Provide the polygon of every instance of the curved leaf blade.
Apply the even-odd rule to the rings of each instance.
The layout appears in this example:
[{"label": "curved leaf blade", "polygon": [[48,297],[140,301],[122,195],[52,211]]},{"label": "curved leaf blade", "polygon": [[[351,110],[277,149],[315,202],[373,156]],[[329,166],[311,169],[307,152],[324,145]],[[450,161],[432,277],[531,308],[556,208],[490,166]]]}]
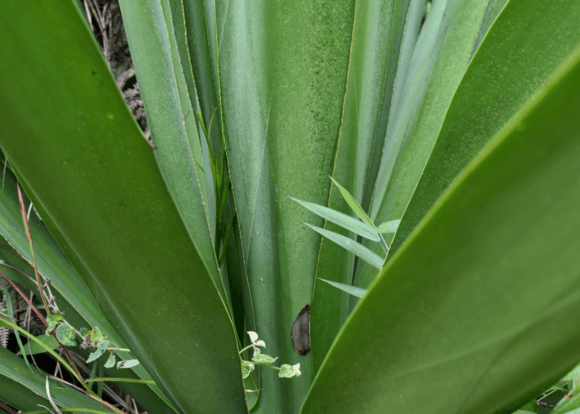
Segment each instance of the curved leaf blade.
[{"label": "curved leaf blade", "polygon": [[[577,345],[580,334],[574,321],[580,316],[580,265],[576,257],[580,242],[572,229],[579,225],[580,187],[570,178],[580,175],[580,52],[580,47],[555,73],[533,102],[516,115],[477,159],[453,184],[405,244],[390,261],[346,324],[320,371],[302,410],[306,414],[320,410],[349,412],[363,408],[367,413],[381,413],[387,410],[405,413],[457,412],[475,414],[513,410],[570,370],[580,358]],[[325,398],[332,389],[333,400]]]},{"label": "curved leaf blade", "polygon": [[374,224],[353,196],[342,186],[333,178],[331,177],[333,182],[338,188],[341,194],[345,200],[354,212],[363,222],[369,226],[375,228]]},{"label": "curved leaf blade", "polygon": [[181,4],[175,8],[171,8],[168,0],[158,2],[122,0],[120,4],[132,57],[154,143],[159,148],[154,152],[164,179],[195,247],[223,300],[229,305],[223,282],[220,277],[214,250],[212,234],[215,218],[210,211],[215,212],[215,207],[208,203],[209,192],[213,194],[214,189],[206,187],[205,173],[210,174],[211,168],[205,164],[195,116],[185,117],[190,107],[196,110],[197,96],[193,83],[190,62],[186,60],[188,55]]},{"label": "curved leaf blade", "polygon": [[[51,292],[55,295],[56,303],[66,314],[66,318],[78,328],[98,326],[102,332],[110,337],[122,348],[128,348],[102,313],[92,293],[73,267],[42,222],[34,214],[30,216],[29,224],[33,239],[36,262],[40,272],[51,280]],[[0,245],[5,247],[9,246],[22,255],[23,259],[5,248],[0,250],[0,257],[9,264],[31,276],[35,272],[30,265],[32,258],[21,219],[15,179],[10,171],[3,176],[4,187],[0,194],[0,232],[5,238],[0,238]],[[151,410],[166,411],[165,404],[173,406],[157,385],[148,385],[155,395],[147,391],[140,395],[140,390],[130,384],[124,386],[133,397],[141,396],[142,405]],[[3,266],[10,278],[23,284],[31,290],[36,290],[35,284],[21,274],[8,267]],[[141,365],[132,370],[140,379],[149,380],[153,379]],[[123,359],[133,359],[133,354],[126,352],[117,352],[118,356]]]},{"label": "curved leaf blade", "polygon": [[[397,250],[457,175],[526,102],[534,99],[534,95],[540,86],[544,85],[547,78],[570,54],[580,43],[580,33],[576,28],[580,15],[580,9],[575,2],[562,2],[557,8],[550,2],[531,2],[524,0],[511,0],[495,21],[472,60],[456,92],[432,152],[403,217],[402,222],[392,245],[390,257]],[[496,9],[501,0],[491,1]]]},{"label": "curved leaf blade", "polygon": [[312,381],[311,356],[301,356],[294,352],[289,335],[296,315],[311,301],[320,236],[299,223],[305,220],[322,226],[322,220],[285,197],[290,195],[324,205],[328,199],[329,182],[327,178],[332,172],[332,164],[340,128],[340,116],[345,94],[356,0],[278,2],[266,0],[252,0],[245,2],[218,0],[215,4],[215,31],[222,120],[236,210],[239,222],[241,251],[251,290],[256,320],[256,331],[284,362],[293,365],[300,363],[302,375],[291,380],[280,380],[275,370],[261,369],[260,389],[265,388],[255,409],[256,413],[298,412]]},{"label": "curved leaf blade", "polygon": [[359,243],[349,238],[337,233],[312,225],[308,223],[303,223],[323,236],[336,243],[342,247],[360,258],[374,267],[380,270],[384,261],[385,260]]},{"label": "curved leaf blade", "polygon": [[[41,375],[36,369],[32,372],[26,368],[24,361],[19,357],[7,350],[0,347],[0,400],[3,400],[21,410],[31,411],[39,408],[38,404],[50,406],[47,397],[45,387],[45,375]],[[67,386],[60,383],[56,386],[51,386],[50,392],[53,399],[60,407],[66,408],[79,407],[96,410],[102,412],[112,413],[104,405],[81,393]]]},{"label": "curved leaf blade", "polygon": [[[393,96],[393,102],[379,171],[377,176],[369,215],[374,222],[378,223],[401,218],[412,195],[438,136],[450,104],[468,65],[481,22],[488,5],[488,0],[443,0],[433,2],[417,41],[408,52],[412,53],[411,61],[405,73],[398,73]],[[376,277],[376,270],[364,264],[356,269],[355,285],[367,288]],[[365,244],[377,253],[381,250],[376,246]],[[423,2],[414,2],[417,7]]]},{"label": "curved leaf blade", "polygon": [[[364,210],[368,211],[384,145],[388,121],[393,99],[393,86],[408,69],[410,62],[410,55],[420,30],[420,24],[424,11],[424,5],[421,1],[399,0],[357,1],[356,5],[353,34],[350,47],[350,57],[346,90],[344,96],[340,130],[334,157],[332,177],[350,192]],[[343,295],[340,291],[324,283],[316,283],[312,298],[311,327],[312,359],[314,373],[318,370],[341,327],[351,311],[351,297]],[[343,255],[342,247],[327,239],[321,238],[315,276],[352,286],[354,271],[357,267],[357,258],[350,255]],[[336,187],[331,185],[328,195],[327,207],[352,216],[352,211]],[[326,221],[323,228],[350,237],[354,235],[331,222]]]},{"label": "curved leaf blade", "polygon": [[[161,176],[154,155],[131,116],[74,1],[53,3],[13,4],[4,8],[1,17],[0,38],[12,40],[0,42],[1,59],[0,102],[0,143],[23,185],[57,241],[97,298],[99,305],[116,330],[159,385],[181,411],[194,413],[218,410],[234,413],[246,411],[241,369],[232,322],[211,278],[194,246]],[[169,324],[165,314],[159,309],[179,308]],[[90,98],[91,106],[79,111],[78,98]],[[29,122],[30,105],[35,108],[35,122]],[[75,65],[61,65],[63,61],[73,61]],[[232,398],[220,398],[224,391]],[[41,107],[35,104],[40,99],[45,103]],[[212,337],[211,346],[204,340]],[[39,43],[47,46],[38,50]]]},{"label": "curved leaf blade", "polygon": [[361,298],[367,293],[367,290],[350,285],[348,285],[319,278],[321,280],[347,293],[356,297]]}]

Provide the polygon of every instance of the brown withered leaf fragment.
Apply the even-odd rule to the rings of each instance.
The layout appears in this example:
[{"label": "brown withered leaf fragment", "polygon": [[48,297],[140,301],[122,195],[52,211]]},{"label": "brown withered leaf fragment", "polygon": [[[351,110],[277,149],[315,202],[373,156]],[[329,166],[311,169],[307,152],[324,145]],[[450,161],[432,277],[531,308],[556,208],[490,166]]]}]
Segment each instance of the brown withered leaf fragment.
[{"label": "brown withered leaf fragment", "polygon": [[311,350],[310,341],[310,306],[307,304],[300,312],[292,326],[291,335],[294,351],[303,356],[309,354]]}]

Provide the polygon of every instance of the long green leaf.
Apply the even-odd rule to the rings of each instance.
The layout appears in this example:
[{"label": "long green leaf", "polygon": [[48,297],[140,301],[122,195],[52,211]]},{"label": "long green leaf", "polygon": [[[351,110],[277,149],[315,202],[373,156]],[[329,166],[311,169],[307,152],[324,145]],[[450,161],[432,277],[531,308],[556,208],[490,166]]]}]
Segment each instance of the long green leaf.
[{"label": "long green leaf", "polygon": [[323,279],[319,279],[351,295],[361,298],[367,293],[367,290],[350,285],[343,284]]},{"label": "long green leaf", "polygon": [[533,99],[538,88],[543,85],[547,77],[580,43],[580,31],[575,29],[580,18],[580,7],[576,1],[564,1],[556,8],[551,1],[532,2],[524,0],[511,0],[497,19],[473,58],[451,104],[436,144],[406,211],[391,250],[391,254],[397,250],[454,178],[526,102]]},{"label": "long green leaf", "polygon": [[366,238],[377,242],[380,240],[378,235],[376,229],[363,222],[352,217],[332,209],[318,205],[313,203],[307,202],[289,197],[292,199],[319,216],[338,225],[347,230]]},{"label": "long green leaf", "polygon": [[[45,405],[50,404],[47,399],[41,397],[30,390],[23,385],[7,376],[0,374],[0,401],[4,402],[15,408],[25,412],[38,408],[39,404]],[[7,412],[1,409],[0,413],[4,414]],[[28,369],[24,365],[23,369]]]},{"label": "long green leaf", "polygon": [[318,374],[302,411],[306,414],[320,411],[382,413],[388,411],[417,414],[439,412],[477,414],[513,411],[574,367],[580,358],[580,333],[575,322],[580,316],[580,264],[576,258],[580,243],[574,229],[580,222],[577,207],[580,203],[580,187],[570,178],[580,175],[580,51],[578,47],[572,57],[559,67],[533,101],[514,116],[482,153],[452,184],[404,245],[390,261],[344,327]]},{"label": "long green leaf", "polygon": [[[377,223],[401,218],[411,197],[436,140],[450,103],[468,64],[478,33],[479,27],[488,5],[488,0],[443,0],[433,2],[418,39],[412,50],[411,62],[406,73],[398,74],[385,144],[379,172],[376,180],[372,203],[369,210],[369,216]],[[376,276],[376,270],[366,265],[358,266],[354,284],[367,288]],[[379,254],[380,248],[367,243],[367,247]]]},{"label": "long green leaf", "polygon": [[[347,85],[343,101],[340,132],[334,155],[332,177],[349,191],[364,210],[368,211],[382,153],[391,105],[396,74],[406,74],[410,61],[410,51],[416,42],[424,9],[422,2],[406,0],[390,0],[386,1],[357,1],[353,36],[351,40]],[[325,283],[316,283],[311,305],[311,334],[313,369],[317,371],[334,339],[350,312],[351,298]],[[322,237],[317,260],[316,277],[349,285],[353,284],[353,274],[356,264],[356,257],[344,254],[342,247]],[[327,207],[352,216],[353,212],[336,187],[332,186],[329,192]],[[327,220],[323,228],[353,238],[351,233]]]},{"label": "long green leaf", "polygon": [[[42,404],[48,407],[50,404],[46,398],[45,383],[46,373],[40,374],[38,371],[32,372],[28,370],[23,360],[7,350],[0,347],[0,399],[5,401],[19,409],[27,411],[40,408],[36,404]],[[111,413],[104,405],[81,393],[65,385],[55,382],[51,382],[50,394],[58,406],[66,408],[71,407],[81,407]]]},{"label": "long green leaf", "polygon": [[[30,216],[29,222],[34,244],[36,262],[40,272],[51,280],[50,290],[56,299],[56,303],[65,314],[68,321],[78,328],[85,327],[90,329],[96,326],[122,348],[128,348],[100,310],[94,297],[87,285],[79,276],[42,222],[34,214]],[[34,275],[34,271],[30,264],[32,259],[21,218],[16,188],[16,180],[9,170],[3,178],[4,187],[0,194],[0,232],[5,238],[0,238],[0,245],[11,247],[22,255],[27,261],[5,248],[0,249],[0,256],[8,264],[30,275]],[[125,389],[136,398],[140,397],[141,404],[149,410],[165,411],[165,404],[172,405],[156,384],[149,387],[154,393],[148,392],[128,384]],[[4,265],[3,269],[13,281],[18,281],[32,291],[36,291],[36,285],[19,273]],[[152,379],[143,366],[139,366],[123,371],[123,375],[131,376],[133,372],[145,381]],[[125,352],[117,352],[118,356],[123,359],[133,359],[133,354]]]},{"label": "long green leaf", "polygon": [[487,8],[480,25],[478,33],[473,49],[472,53],[472,57],[478,50],[486,35],[487,35],[490,28],[502,11],[505,6],[511,1],[509,0],[489,0]]},{"label": "long green leaf", "polygon": [[323,236],[336,243],[357,256],[374,267],[380,270],[384,261],[384,259],[374,253],[359,243],[349,238],[322,228],[306,223],[305,224],[309,227]]},{"label": "long green leaf", "polygon": [[194,89],[190,62],[186,60],[189,55],[183,17],[183,7],[171,8],[168,0],[159,2],[124,0],[120,2],[132,56],[154,143],[158,147],[155,154],[169,190],[192,240],[208,272],[212,277],[223,300],[227,303],[225,290],[217,266],[213,243],[209,211],[215,211],[215,206],[205,204],[213,188],[207,189],[203,170],[209,172],[209,165],[204,165],[201,143],[194,115],[185,122],[185,116],[191,107],[195,107],[197,95]]},{"label": "long green leaf", "polygon": [[355,0],[316,2],[303,0],[288,2],[264,0],[237,1],[217,0],[215,4],[218,67],[222,117],[231,177],[240,229],[240,240],[256,316],[256,331],[286,364],[300,363],[302,375],[287,381],[281,381],[276,370],[262,368],[260,389],[264,389],[254,412],[261,413],[298,412],[312,381],[311,356],[301,356],[293,351],[290,334],[296,316],[311,299],[320,236],[299,223],[304,220],[320,226],[324,221],[285,197],[289,195],[323,205],[327,203],[332,162],[340,128],[340,116],[345,92],[354,18]]},{"label": "long green leaf", "polygon": [[[18,352],[18,355],[33,355],[47,352],[47,349],[35,341],[31,341],[30,348],[27,346],[22,350]],[[48,348],[53,349],[57,348],[59,345],[57,341],[53,336],[48,336],[43,334],[36,337],[39,341],[45,344]]]},{"label": "long green leaf", "polygon": [[[116,330],[159,385],[182,412],[245,412],[245,402],[235,335],[225,306],[194,245],[157,167],[153,151],[146,143],[125,104],[75,3],[69,1],[56,3],[12,4],[4,8],[0,20],[0,37],[13,40],[1,42],[0,81],[0,142],[22,184],[57,241],[97,298],[99,305]],[[79,109],[78,101],[90,98],[90,107]],[[180,309],[168,318],[166,309]],[[34,123],[28,119],[32,108],[35,114]],[[226,392],[231,398],[221,398]],[[75,65],[61,65],[66,61]]]}]

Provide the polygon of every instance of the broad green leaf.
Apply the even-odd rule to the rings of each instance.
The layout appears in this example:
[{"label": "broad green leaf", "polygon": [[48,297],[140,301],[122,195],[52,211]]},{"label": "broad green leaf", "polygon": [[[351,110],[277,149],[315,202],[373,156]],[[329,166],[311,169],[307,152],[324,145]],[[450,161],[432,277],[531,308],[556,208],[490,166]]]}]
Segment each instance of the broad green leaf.
[{"label": "broad green leaf", "polygon": [[437,141],[408,206],[392,246],[391,255],[397,250],[455,177],[526,102],[535,99],[534,94],[545,82],[548,76],[580,43],[580,33],[577,29],[577,23],[580,18],[580,9],[575,1],[564,1],[557,7],[552,7],[553,3],[521,0],[511,0],[497,19],[473,58],[456,92]]},{"label": "broad green leaf", "polygon": [[256,320],[255,330],[281,360],[290,364],[301,363],[303,376],[282,382],[274,369],[261,369],[260,398],[254,412],[260,413],[298,412],[312,381],[311,356],[301,356],[293,351],[289,333],[297,314],[311,300],[320,236],[300,224],[303,220],[321,226],[324,221],[285,196],[289,195],[323,205],[327,204],[330,183],[327,177],[331,174],[346,86],[355,7],[355,0],[336,0],[332,2],[250,0],[246,2],[219,0],[215,2],[215,36],[223,128],[239,226],[242,257],[248,277]]},{"label": "broad green leaf", "polygon": [[335,210],[312,203],[300,200],[290,197],[290,199],[296,201],[304,207],[321,217],[334,223],[349,231],[366,238],[377,242],[380,240],[376,230],[372,227],[365,223],[352,217]]},{"label": "broad green leaf", "polygon": [[580,358],[580,333],[575,322],[580,316],[580,264],[576,258],[580,243],[573,229],[579,225],[580,187],[570,178],[580,175],[580,47],[557,69],[531,102],[514,116],[477,158],[451,185],[407,241],[391,259],[345,325],[318,374],[302,410],[304,414],[319,412],[355,412],[363,408],[366,413],[411,413],[456,412],[476,414],[514,410],[539,393],[575,366]]},{"label": "broad green leaf", "polygon": [[[381,164],[375,185],[373,200],[369,216],[379,222],[400,218],[428,157],[455,91],[468,63],[478,32],[479,25],[489,0],[442,0],[433,3],[415,46],[408,71],[395,85],[394,97]],[[402,209],[397,206],[402,203]]]},{"label": "broad green leaf", "polygon": [[[376,180],[372,203],[369,209],[369,216],[378,223],[401,218],[411,197],[437,137],[450,103],[468,64],[481,21],[488,5],[488,0],[443,0],[433,2],[418,39],[412,50],[411,62],[407,71],[397,78],[385,145],[383,149],[380,169]],[[358,268],[354,284],[365,288],[376,278],[376,270],[364,264]],[[379,253],[380,247],[365,243],[366,246]]]},{"label": "broad green leaf", "polygon": [[366,291],[368,290],[357,287],[336,282],[323,279],[319,278],[321,280],[351,295],[361,298],[368,292]]},{"label": "broad green leaf", "polygon": [[384,259],[374,253],[359,243],[349,238],[322,228],[306,223],[305,224],[309,227],[323,236],[336,243],[357,256],[374,267],[380,270],[384,261]]},{"label": "broad green leaf", "polygon": [[491,26],[502,11],[504,7],[508,4],[510,0],[489,0],[486,11],[480,24],[478,33],[472,52],[472,59],[474,54],[478,51],[480,45],[487,34]]},{"label": "broad green leaf", "polygon": [[[364,210],[368,211],[385,139],[396,75],[398,81],[408,70],[410,55],[418,36],[425,6],[421,1],[400,0],[356,1],[353,38],[351,38],[347,85],[343,100],[340,132],[334,155],[332,177],[351,193]],[[311,324],[311,335],[313,370],[317,371],[340,328],[350,312],[350,298],[333,287],[323,283],[316,283],[312,301]],[[356,258],[351,255],[345,255],[342,248],[335,243],[322,238],[317,259],[316,276],[341,283],[352,284]],[[336,187],[332,186],[323,204],[334,210],[353,216],[352,211]],[[323,228],[350,237],[354,236],[331,222],[326,222]]]},{"label": "broad green leaf", "polygon": [[[28,342],[31,345],[26,344],[24,347],[24,352],[19,351],[17,355],[34,355],[47,352],[46,348],[43,347],[39,344],[33,341]],[[36,338],[47,346],[51,349],[54,349],[59,346],[58,342],[52,335],[48,336],[44,335],[40,335],[36,337]],[[31,347],[29,351],[29,346]]]},{"label": "broad green leaf", "polygon": [[[64,1],[53,4],[37,3],[24,6],[15,3],[3,9],[0,25],[0,38],[16,37],[19,42],[1,42],[0,81],[0,144],[25,189],[56,240],[95,295],[100,307],[124,341],[179,410],[190,412],[220,410],[234,413],[246,410],[236,339],[228,313],[166,187],[151,148],[145,141],[125,104],[74,1]],[[158,309],[179,308],[169,324],[166,314]],[[79,108],[79,99],[91,101],[90,106]],[[34,122],[30,122],[29,116],[32,106],[36,110]],[[208,337],[212,338],[211,347],[201,346]],[[209,359],[213,362],[211,368],[201,369]],[[74,65],[62,65],[63,61],[74,61]],[[184,348],[183,343],[201,345]],[[221,398],[221,392],[231,396],[227,399]],[[162,371],[153,368],[161,365],[166,368]],[[36,106],[31,102],[43,102],[42,106]]]},{"label": "broad green leaf", "polygon": [[155,154],[165,181],[195,247],[223,300],[227,303],[227,298],[217,265],[211,231],[216,217],[210,217],[209,211],[216,211],[211,204],[206,207],[209,192],[213,192],[212,188],[206,189],[205,176],[200,167],[209,173],[211,169],[204,165],[200,138],[194,115],[185,120],[185,114],[193,107],[196,112],[197,93],[193,87],[193,75],[190,62],[186,60],[189,56],[183,18],[184,10],[180,2],[170,2],[180,5],[177,9],[171,7],[168,0],[153,2],[142,0],[121,0],[120,5],[138,81],[154,143],[157,147]]},{"label": "broad green leaf", "polygon": [[[40,272],[51,280],[50,288],[58,306],[67,316],[67,320],[77,327],[98,326],[121,347],[127,347],[102,313],[86,284],[71,265],[42,222],[32,213],[29,222],[34,244],[36,262]],[[0,232],[3,236],[0,243],[4,248],[0,249],[0,255],[5,263],[33,277],[34,271],[30,264],[31,260],[30,250],[25,235],[19,208],[15,179],[9,170],[3,178],[4,187],[0,194]],[[122,384],[129,394],[140,398],[144,407],[152,411],[164,411],[165,404],[172,405],[156,385],[147,385],[155,394],[138,389],[131,384]],[[32,291],[36,291],[36,284],[11,267],[2,266],[3,270],[14,281],[22,284]],[[142,366],[137,366],[133,370],[141,379],[148,380],[152,379]],[[129,352],[118,352],[119,356],[124,359],[135,358]],[[14,253],[10,247],[19,252],[26,260]],[[126,375],[133,375],[125,370]],[[158,399],[163,399],[164,403]]]},{"label": "broad green leaf", "polygon": [[392,233],[396,232],[401,221],[400,219],[398,220],[394,220],[382,223],[377,227],[377,231],[380,233]]}]

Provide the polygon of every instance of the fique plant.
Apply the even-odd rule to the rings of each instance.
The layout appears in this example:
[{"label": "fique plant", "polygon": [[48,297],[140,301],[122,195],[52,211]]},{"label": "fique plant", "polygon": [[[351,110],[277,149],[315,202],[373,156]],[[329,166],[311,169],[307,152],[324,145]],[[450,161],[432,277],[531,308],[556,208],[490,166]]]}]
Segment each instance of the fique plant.
[{"label": "fique plant", "polygon": [[[430,413],[485,414],[543,410],[534,400],[563,377],[567,393],[552,412],[559,414],[576,410],[579,372],[567,374],[580,360],[580,274],[578,226],[580,157],[580,2],[573,0],[435,0],[427,10],[427,0],[295,0],[120,0],[121,10],[154,147],[148,145],[118,89],[76,1],[2,2],[0,17],[0,146],[7,160],[0,199],[0,254],[7,277],[33,291],[36,285],[14,269],[48,278],[56,302],[72,327],[98,328],[122,350],[117,357],[141,362],[129,369],[104,368],[98,359],[91,379],[125,378],[114,383],[151,414],[164,413]],[[0,409],[71,411],[120,412],[95,400],[85,374],[80,385],[90,396],[47,377],[5,348],[0,348]],[[374,224],[401,219],[396,232],[377,243],[306,210],[287,195],[355,217],[331,177],[347,191]],[[299,366],[300,375],[284,380],[276,369],[256,368],[244,380],[243,361],[252,361],[249,332],[255,332],[287,366]],[[374,267],[301,223],[348,237],[387,261]],[[309,304],[310,354],[294,353],[290,334],[295,318]],[[29,217],[34,259],[24,228],[17,192],[17,180],[38,212]],[[318,279],[368,290],[361,300]]]}]

